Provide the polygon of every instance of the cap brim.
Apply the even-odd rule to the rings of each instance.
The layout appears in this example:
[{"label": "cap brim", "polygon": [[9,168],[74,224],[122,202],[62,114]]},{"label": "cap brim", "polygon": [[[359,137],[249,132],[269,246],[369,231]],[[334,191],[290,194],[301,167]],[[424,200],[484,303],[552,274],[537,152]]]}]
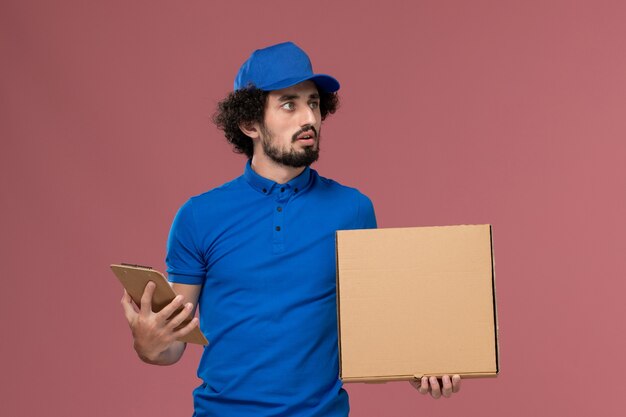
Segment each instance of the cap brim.
[{"label": "cap brim", "polygon": [[310,80],[314,82],[320,90],[331,93],[338,91],[340,87],[339,82],[334,78],[325,74],[316,74],[310,77],[285,79],[270,85],[256,87],[265,91],[272,91],[290,87],[305,81]]},{"label": "cap brim", "polygon": [[311,78],[319,88],[325,91],[330,93],[335,92],[339,90],[340,86],[339,82],[334,78],[328,75],[324,74],[318,74]]}]

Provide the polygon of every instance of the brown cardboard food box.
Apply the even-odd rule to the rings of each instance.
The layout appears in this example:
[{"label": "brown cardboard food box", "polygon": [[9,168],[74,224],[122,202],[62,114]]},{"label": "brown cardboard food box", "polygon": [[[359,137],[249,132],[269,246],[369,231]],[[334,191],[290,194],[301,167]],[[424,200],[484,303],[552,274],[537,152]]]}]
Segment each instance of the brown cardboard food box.
[{"label": "brown cardboard food box", "polygon": [[496,376],[499,370],[497,324],[495,298],[495,279],[491,225],[464,225],[460,226],[424,227],[340,231],[336,234],[337,252],[337,294],[340,370],[340,378],[345,382],[378,382],[457,374],[463,377],[481,377]]}]

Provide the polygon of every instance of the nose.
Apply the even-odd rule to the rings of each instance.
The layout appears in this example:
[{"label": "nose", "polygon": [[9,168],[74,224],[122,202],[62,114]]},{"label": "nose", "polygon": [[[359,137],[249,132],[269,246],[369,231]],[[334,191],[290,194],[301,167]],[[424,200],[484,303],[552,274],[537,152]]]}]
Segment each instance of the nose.
[{"label": "nose", "polygon": [[317,124],[317,114],[309,105],[301,107],[305,110],[302,110],[301,118],[300,123],[301,126],[309,125],[316,126]]}]

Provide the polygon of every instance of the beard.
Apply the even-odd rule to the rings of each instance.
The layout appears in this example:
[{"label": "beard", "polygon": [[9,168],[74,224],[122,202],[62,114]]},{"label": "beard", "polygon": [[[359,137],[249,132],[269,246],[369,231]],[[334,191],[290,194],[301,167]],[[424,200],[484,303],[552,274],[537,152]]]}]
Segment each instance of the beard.
[{"label": "beard", "polygon": [[261,127],[262,137],[261,142],[264,153],[273,161],[282,165],[297,168],[308,166],[318,160],[319,156],[319,152],[320,132],[317,132],[313,126],[306,126],[292,136],[292,144],[296,142],[299,134],[311,129],[315,132],[316,142],[316,146],[306,146],[300,152],[291,147],[287,150],[274,146],[271,132],[263,125]]}]

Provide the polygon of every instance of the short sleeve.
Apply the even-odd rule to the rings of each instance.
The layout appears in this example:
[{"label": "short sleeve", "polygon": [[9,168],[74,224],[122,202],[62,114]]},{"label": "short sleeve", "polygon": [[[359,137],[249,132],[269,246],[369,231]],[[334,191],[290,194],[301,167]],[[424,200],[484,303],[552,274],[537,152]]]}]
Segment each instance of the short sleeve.
[{"label": "short sleeve", "polygon": [[203,252],[199,248],[196,236],[197,230],[194,219],[193,204],[192,200],[188,200],[178,211],[171,227],[168,239],[166,260],[168,279],[171,282],[197,285],[202,284],[206,273],[206,263],[204,259]]},{"label": "short sleeve", "polygon": [[372,201],[366,196],[360,193],[359,204],[359,223],[358,228],[365,229],[372,229],[377,228],[377,223],[374,209]]}]

